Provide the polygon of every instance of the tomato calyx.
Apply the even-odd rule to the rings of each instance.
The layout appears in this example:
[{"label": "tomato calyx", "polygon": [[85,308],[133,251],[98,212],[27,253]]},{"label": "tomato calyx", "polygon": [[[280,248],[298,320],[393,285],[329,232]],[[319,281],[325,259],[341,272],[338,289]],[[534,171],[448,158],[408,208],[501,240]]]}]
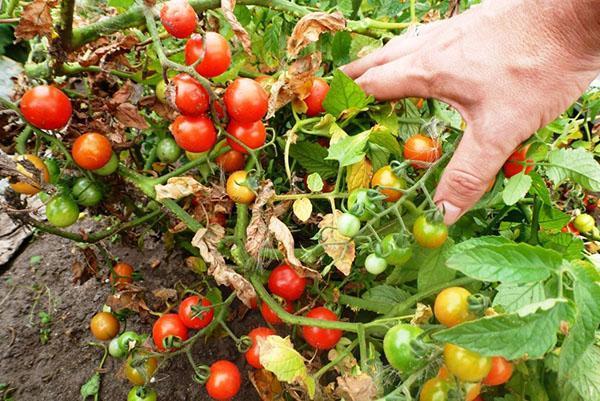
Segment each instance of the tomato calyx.
[{"label": "tomato calyx", "polygon": [[202,385],[206,383],[208,381],[210,374],[210,367],[206,365],[202,364],[198,364],[200,365],[193,366],[194,372],[192,379],[196,382]]},{"label": "tomato calyx", "polygon": [[238,352],[243,353],[247,352],[252,346],[253,344],[252,340],[249,336],[246,335],[240,336],[236,342],[236,347],[238,351]]},{"label": "tomato calyx", "polygon": [[474,314],[478,316],[482,316],[485,310],[490,307],[491,303],[490,298],[482,294],[476,293],[478,294],[472,294],[467,297],[468,306],[468,310]]}]

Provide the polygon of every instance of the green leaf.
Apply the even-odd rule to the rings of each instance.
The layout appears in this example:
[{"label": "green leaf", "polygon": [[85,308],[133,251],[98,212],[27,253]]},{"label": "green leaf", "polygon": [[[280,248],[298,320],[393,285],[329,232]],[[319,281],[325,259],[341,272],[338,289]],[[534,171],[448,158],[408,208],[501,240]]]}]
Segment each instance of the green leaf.
[{"label": "green leaf", "polygon": [[543,203],[547,205],[551,205],[550,193],[545,181],[537,172],[533,171],[528,174],[532,180],[531,187],[529,191],[532,195],[537,195]]},{"label": "green leaf", "polygon": [[539,221],[540,227],[547,230],[554,230],[558,231],[563,227],[570,221],[571,217],[567,214],[550,205],[544,204],[540,210]]},{"label": "green leaf", "polygon": [[541,357],[555,346],[557,339],[557,331],[562,320],[569,320],[572,315],[572,307],[567,301],[554,299],[552,303],[545,302],[552,305],[547,309],[540,309],[533,313],[523,316],[515,313],[482,318],[474,321],[467,322],[439,332],[433,335],[434,339],[443,342],[449,342],[479,353],[485,356],[502,356],[510,360],[526,356],[531,359]]},{"label": "green leaf", "polygon": [[129,8],[134,4],[134,0],[108,0],[108,6],[116,8],[121,10],[125,10]]},{"label": "green leaf", "polygon": [[308,189],[312,192],[320,192],[323,188],[323,181],[321,177],[318,173],[313,173],[307,176],[307,183]]},{"label": "green leaf", "polygon": [[351,165],[360,161],[365,157],[365,146],[369,137],[370,129],[356,135],[346,137],[330,145],[328,155],[325,159],[328,160],[337,160],[340,164],[343,167]]},{"label": "green leaf", "polygon": [[264,33],[264,40],[263,45],[266,52],[276,58],[279,52],[283,21],[281,17],[274,17],[268,27]]},{"label": "green leaf", "polygon": [[380,306],[376,312],[381,313],[385,313],[389,311],[390,306],[405,300],[410,296],[407,292],[394,286],[383,284],[371,288],[362,295],[362,298],[376,305]]},{"label": "green leaf", "polygon": [[380,146],[384,148],[393,154],[397,157],[402,157],[402,150],[398,141],[394,135],[388,130],[377,129],[377,126],[371,132],[369,138],[369,142]]},{"label": "green leaf", "polygon": [[[399,133],[400,126],[397,114],[392,103],[387,102],[380,106],[379,106],[374,110],[370,112],[371,117],[375,120],[380,127],[379,128],[383,128],[390,133],[395,137],[397,137]],[[378,129],[374,129],[375,132]]]},{"label": "green leaf", "polygon": [[89,397],[95,397],[99,393],[101,377],[99,373],[94,373],[87,382],[82,385],[80,389],[80,393],[84,401]]},{"label": "green leaf", "polygon": [[519,284],[501,284],[496,288],[497,293],[493,301],[493,307],[501,306],[508,312],[515,312],[526,306],[544,301],[546,298],[543,284],[540,282],[533,282],[535,283]]},{"label": "green leaf", "polygon": [[600,191],[600,165],[595,159],[593,154],[581,148],[577,149],[561,149],[550,151],[548,158],[549,166],[546,171],[549,178],[557,185],[567,179],[570,179],[587,189],[593,191]]},{"label": "green leaf", "polygon": [[300,165],[310,173],[317,173],[324,179],[332,178],[338,174],[338,167],[336,162],[325,160],[329,151],[316,143],[306,141],[291,145],[290,150],[290,156],[296,160]]},{"label": "green leaf", "polygon": [[584,244],[582,239],[573,235],[570,233],[562,233],[562,232],[551,234],[543,232],[540,232],[540,240],[544,247],[556,251],[562,255],[563,259],[568,260],[580,259],[582,256],[584,248]]},{"label": "green leaf", "polygon": [[419,247],[415,253],[415,258],[419,261],[420,265],[417,282],[419,291],[430,288],[434,286],[451,280],[455,278],[456,274],[454,270],[449,269],[445,266],[448,255],[448,251],[453,247],[453,242],[450,238],[442,247],[435,249],[427,249]]},{"label": "green leaf", "polygon": [[471,249],[486,245],[493,245],[512,244],[513,242],[504,237],[500,236],[481,236],[483,237],[472,238],[468,240],[455,245],[450,251],[450,255],[464,252]]},{"label": "green leaf", "polygon": [[335,66],[339,66],[348,63],[350,60],[350,48],[352,39],[350,33],[346,31],[340,31],[335,34],[333,38],[332,45],[332,56]]},{"label": "green leaf", "polygon": [[545,280],[553,271],[557,271],[562,263],[561,255],[554,251],[549,250],[523,243],[509,243],[498,245],[483,245],[468,249],[462,252],[453,252],[447,263],[448,267],[457,270],[470,277],[483,281],[499,281],[505,283],[525,283]]},{"label": "green leaf", "polygon": [[522,172],[514,176],[509,179],[503,191],[502,197],[505,204],[508,205],[513,205],[525,197],[531,187],[532,181],[531,177]]},{"label": "green leaf", "polygon": [[368,143],[368,156],[372,164],[373,171],[377,171],[380,168],[388,164],[390,156],[390,152],[386,149],[378,145],[372,143]]},{"label": "green leaf", "polygon": [[578,363],[570,367],[569,372],[569,379],[565,384],[563,388],[563,396],[560,401],[582,400],[585,401],[596,400],[600,400],[600,369],[597,368],[600,366],[600,347],[596,345],[590,345],[579,359]]},{"label": "green leaf", "polygon": [[330,85],[330,89],[326,97],[323,102],[323,106],[327,112],[339,118],[342,113],[347,114],[355,114],[371,102],[372,98],[367,96],[357,84],[349,77],[339,70],[335,70],[333,74],[333,78]]}]

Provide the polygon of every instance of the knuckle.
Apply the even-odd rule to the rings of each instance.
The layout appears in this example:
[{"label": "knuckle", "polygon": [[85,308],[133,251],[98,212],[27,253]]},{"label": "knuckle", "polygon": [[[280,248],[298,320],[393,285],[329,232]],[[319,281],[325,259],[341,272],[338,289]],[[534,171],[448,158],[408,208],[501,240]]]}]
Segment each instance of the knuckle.
[{"label": "knuckle", "polygon": [[446,176],[445,177],[447,185],[458,199],[464,202],[472,200],[474,198],[478,198],[485,190],[488,184],[488,182],[481,177],[468,171],[460,169],[454,169],[446,172]]}]

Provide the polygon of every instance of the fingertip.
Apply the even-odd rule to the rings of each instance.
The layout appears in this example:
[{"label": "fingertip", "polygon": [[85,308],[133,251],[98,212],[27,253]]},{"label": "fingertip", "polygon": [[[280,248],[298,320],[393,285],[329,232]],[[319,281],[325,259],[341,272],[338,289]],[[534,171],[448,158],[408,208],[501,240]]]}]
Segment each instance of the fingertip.
[{"label": "fingertip", "polygon": [[437,204],[438,208],[444,217],[444,223],[449,226],[453,224],[460,219],[464,213],[463,209],[447,201],[442,201]]}]

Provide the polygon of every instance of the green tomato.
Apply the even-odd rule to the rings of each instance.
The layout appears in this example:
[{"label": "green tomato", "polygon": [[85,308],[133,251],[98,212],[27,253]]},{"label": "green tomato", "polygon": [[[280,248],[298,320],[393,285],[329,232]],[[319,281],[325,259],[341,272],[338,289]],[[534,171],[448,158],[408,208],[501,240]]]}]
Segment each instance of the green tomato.
[{"label": "green tomato", "polygon": [[53,184],[57,183],[60,177],[60,169],[57,160],[53,158],[47,158],[44,162],[44,163],[47,167],[49,174],[49,183]]},{"label": "green tomato", "polygon": [[438,248],[444,244],[448,236],[448,227],[442,222],[430,222],[424,215],[420,215],[415,221],[413,228],[413,234],[416,241],[422,247],[431,249]]},{"label": "green tomato", "polygon": [[395,266],[403,266],[412,256],[413,252],[411,246],[402,246],[397,239],[397,234],[392,233],[385,236],[381,242],[382,254],[385,258],[388,263]]},{"label": "green tomato", "polygon": [[588,233],[592,231],[595,226],[595,221],[594,217],[588,214],[584,213],[579,215],[574,219],[573,224],[575,228],[579,231],[584,233]]},{"label": "green tomato", "polygon": [[344,213],[338,217],[337,222],[337,228],[340,234],[351,238],[355,236],[359,232],[361,223],[357,217],[352,214],[348,213]]},{"label": "green tomato", "polygon": [[118,159],[114,152],[111,155],[111,157],[107,163],[102,167],[93,171],[94,173],[99,175],[101,176],[105,176],[109,175],[113,173],[117,170],[118,166]]},{"label": "green tomato", "polygon": [[99,186],[95,183],[89,179],[85,177],[79,177],[75,182],[72,188],[72,193],[78,203],[83,206],[95,206],[101,201],[102,197],[102,192]]},{"label": "green tomato", "polygon": [[181,153],[181,149],[173,138],[168,137],[160,140],[157,145],[157,149],[156,153],[159,160],[165,163],[172,163],[176,161],[180,157]]},{"label": "green tomato", "polygon": [[371,254],[366,257],[365,263],[365,267],[368,272],[374,275],[377,275],[383,272],[387,267],[387,262],[384,258],[380,257],[375,254]]},{"label": "green tomato", "polygon": [[71,225],[76,222],[79,216],[79,209],[76,202],[69,196],[65,195],[59,195],[52,198],[46,205],[46,216],[50,224],[51,224],[57,227],[66,227]]},{"label": "green tomato", "polygon": [[125,352],[126,355],[129,351],[129,346],[130,342],[134,342],[137,344],[141,343],[140,342],[140,337],[136,332],[130,331],[125,331],[117,338],[119,348]]},{"label": "green tomato", "polygon": [[108,351],[111,356],[118,359],[123,358],[126,354],[127,356],[127,352],[123,350],[120,346],[118,341],[118,337],[116,337],[111,340],[108,347]]},{"label": "green tomato", "polygon": [[424,331],[420,328],[409,324],[398,324],[387,331],[384,340],[384,352],[387,359],[391,365],[401,373],[409,373],[418,366],[419,359],[413,350],[412,342]]},{"label": "green tomato", "polygon": [[147,387],[139,386],[134,386],[128,393],[127,401],[157,401],[157,394],[155,390]]},{"label": "green tomato", "polygon": [[166,88],[167,86],[164,80],[165,79],[160,78],[162,79],[156,84],[155,91],[156,98],[163,104],[167,104],[166,95]]},{"label": "green tomato", "polygon": [[369,190],[364,188],[359,188],[354,190],[349,194],[348,201],[348,211],[352,214],[359,218],[360,221],[366,221],[373,217],[373,213],[375,212],[375,203],[371,198],[369,194]]}]

